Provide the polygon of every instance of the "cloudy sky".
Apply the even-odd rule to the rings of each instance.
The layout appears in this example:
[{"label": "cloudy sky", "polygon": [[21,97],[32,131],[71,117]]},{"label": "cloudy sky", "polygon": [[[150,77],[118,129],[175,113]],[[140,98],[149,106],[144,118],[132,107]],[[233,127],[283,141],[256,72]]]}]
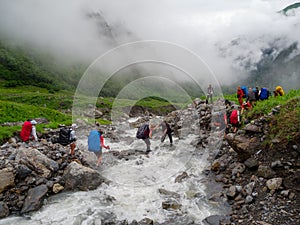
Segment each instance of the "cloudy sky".
[{"label": "cloudy sky", "polygon": [[[271,45],[283,48],[300,39],[299,12],[286,17],[276,12],[295,2],[291,0],[230,0],[226,1],[216,0],[205,1],[201,0],[81,0],[0,0],[0,33],[7,38],[16,40],[20,43],[28,43],[51,51],[54,55],[69,59],[83,60],[91,62],[100,55],[121,44],[141,40],[154,40],[165,41],[180,45],[196,53],[210,66],[221,80],[226,78],[233,73],[233,69],[244,73],[244,64],[250,64],[255,70],[255,64],[261,57],[260,49],[269,47]],[[97,15],[101,15],[105,22],[111,29],[109,34],[100,27]]]}]

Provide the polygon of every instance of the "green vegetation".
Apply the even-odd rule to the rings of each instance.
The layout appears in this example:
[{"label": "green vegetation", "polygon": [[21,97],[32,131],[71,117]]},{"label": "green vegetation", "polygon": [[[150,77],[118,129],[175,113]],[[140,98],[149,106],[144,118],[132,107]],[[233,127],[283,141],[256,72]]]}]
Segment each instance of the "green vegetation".
[{"label": "green vegetation", "polygon": [[277,139],[280,140],[280,143],[285,145],[290,144],[294,144],[300,140],[300,94],[298,91],[299,95],[298,96],[286,102],[282,107],[279,114],[275,116],[274,120],[271,121],[272,128],[271,128],[270,132],[272,137]]},{"label": "green vegetation", "polygon": [[250,111],[247,113],[247,117],[251,119],[256,118],[262,115],[265,115],[271,112],[272,108],[273,108],[279,105],[285,105],[289,100],[297,98],[300,96],[300,90],[290,90],[288,93],[283,96],[276,97],[271,97],[267,100],[262,101],[258,101],[252,111]]}]

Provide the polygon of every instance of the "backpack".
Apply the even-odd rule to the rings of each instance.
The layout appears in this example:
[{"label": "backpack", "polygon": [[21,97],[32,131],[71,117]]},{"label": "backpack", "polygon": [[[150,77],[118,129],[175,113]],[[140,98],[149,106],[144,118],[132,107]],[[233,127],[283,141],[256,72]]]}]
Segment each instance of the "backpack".
[{"label": "backpack", "polygon": [[102,148],[100,142],[100,135],[99,131],[95,130],[91,130],[88,137],[88,151],[93,152],[99,152]]},{"label": "backpack", "polygon": [[58,143],[59,143],[64,146],[68,145],[69,143],[70,145],[70,137],[71,129],[67,127],[62,127],[60,130],[59,134]]},{"label": "backpack", "polygon": [[241,90],[243,91],[243,98],[247,98],[248,96],[248,90],[247,86],[241,86]]},{"label": "backpack", "polygon": [[143,125],[139,127],[137,132],[136,134],[136,138],[140,139],[144,139],[148,138],[150,130],[149,129],[149,125],[147,124],[143,124]]},{"label": "backpack", "polygon": [[267,88],[262,88],[260,94],[259,99],[262,100],[268,99],[268,95],[269,95]]},{"label": "backpack", "polygon": [[239,120],[238,116],[239,118],[239,115],[238,110],[233,110],[230,116],[230,124],[235,124],[233,125],[238,124]]}]

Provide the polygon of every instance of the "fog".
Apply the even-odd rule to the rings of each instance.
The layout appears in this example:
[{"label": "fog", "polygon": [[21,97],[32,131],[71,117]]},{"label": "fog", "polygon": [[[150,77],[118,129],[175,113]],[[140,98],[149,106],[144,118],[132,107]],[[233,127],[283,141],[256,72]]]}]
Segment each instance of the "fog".
[{"label": "fog", "polygon": [[43,0],[28,0],[24,1],[16,0],[0,0],[0,35],[21,44],[29,44],[50,52],[60,60],[65,59],[75,62],[79,60],[89,64],[97,58],[113,48],[125,43],[144,40],[155,40],[169,42],[183,47],[195,53],[207,64],[217,77],[219,81],[225,84],[231,82],[237,74],[242,77],[247,75],[249,71],[256,69],[256,64],[262,57],[262,50],[274,46],[278,51],[273,51],[274,57],[281,50],[300,40],[300,8],[293,10],[289,17],[277,12],[295,2],[290,0],[251,0],[247,1],[235,0],[224,1],[216,0],[207,1],[201,0],[156,0],[152,1],[136,0],[117,1],[113,0]]}]

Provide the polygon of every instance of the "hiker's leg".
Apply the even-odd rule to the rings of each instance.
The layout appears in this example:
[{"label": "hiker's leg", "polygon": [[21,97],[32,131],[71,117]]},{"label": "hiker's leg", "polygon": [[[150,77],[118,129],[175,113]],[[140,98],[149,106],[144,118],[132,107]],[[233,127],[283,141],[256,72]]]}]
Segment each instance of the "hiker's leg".
[{"label": "hiker's leg", "polygon": [[147,139],[143,139],[143,140],[145,143],[147,147],[147,149],[145,150],[150,151],[150,141],[148,137]]},{"label": "hiker's leg", "polygon": [[97,164],[98,167],[101,163],[102,161],[102,155],[101,153],[98,157]]},{"label": "hiker's leg", "polygon": [[76,145],[75,142],[72,142],[70,145],[70,154],[73,155],[75,154],[75,149]]},{"label": "hiker's leg", "polygon": [[163,134],[163,136],[161,138],[161,142],[164,142],[166,135],[167,134]]},{"label": "hiker's leg", "polygon": [[172,134],[170,133],[168,133],[168,134],[169,139],[171,146],[173,142],[172,138]]}]

